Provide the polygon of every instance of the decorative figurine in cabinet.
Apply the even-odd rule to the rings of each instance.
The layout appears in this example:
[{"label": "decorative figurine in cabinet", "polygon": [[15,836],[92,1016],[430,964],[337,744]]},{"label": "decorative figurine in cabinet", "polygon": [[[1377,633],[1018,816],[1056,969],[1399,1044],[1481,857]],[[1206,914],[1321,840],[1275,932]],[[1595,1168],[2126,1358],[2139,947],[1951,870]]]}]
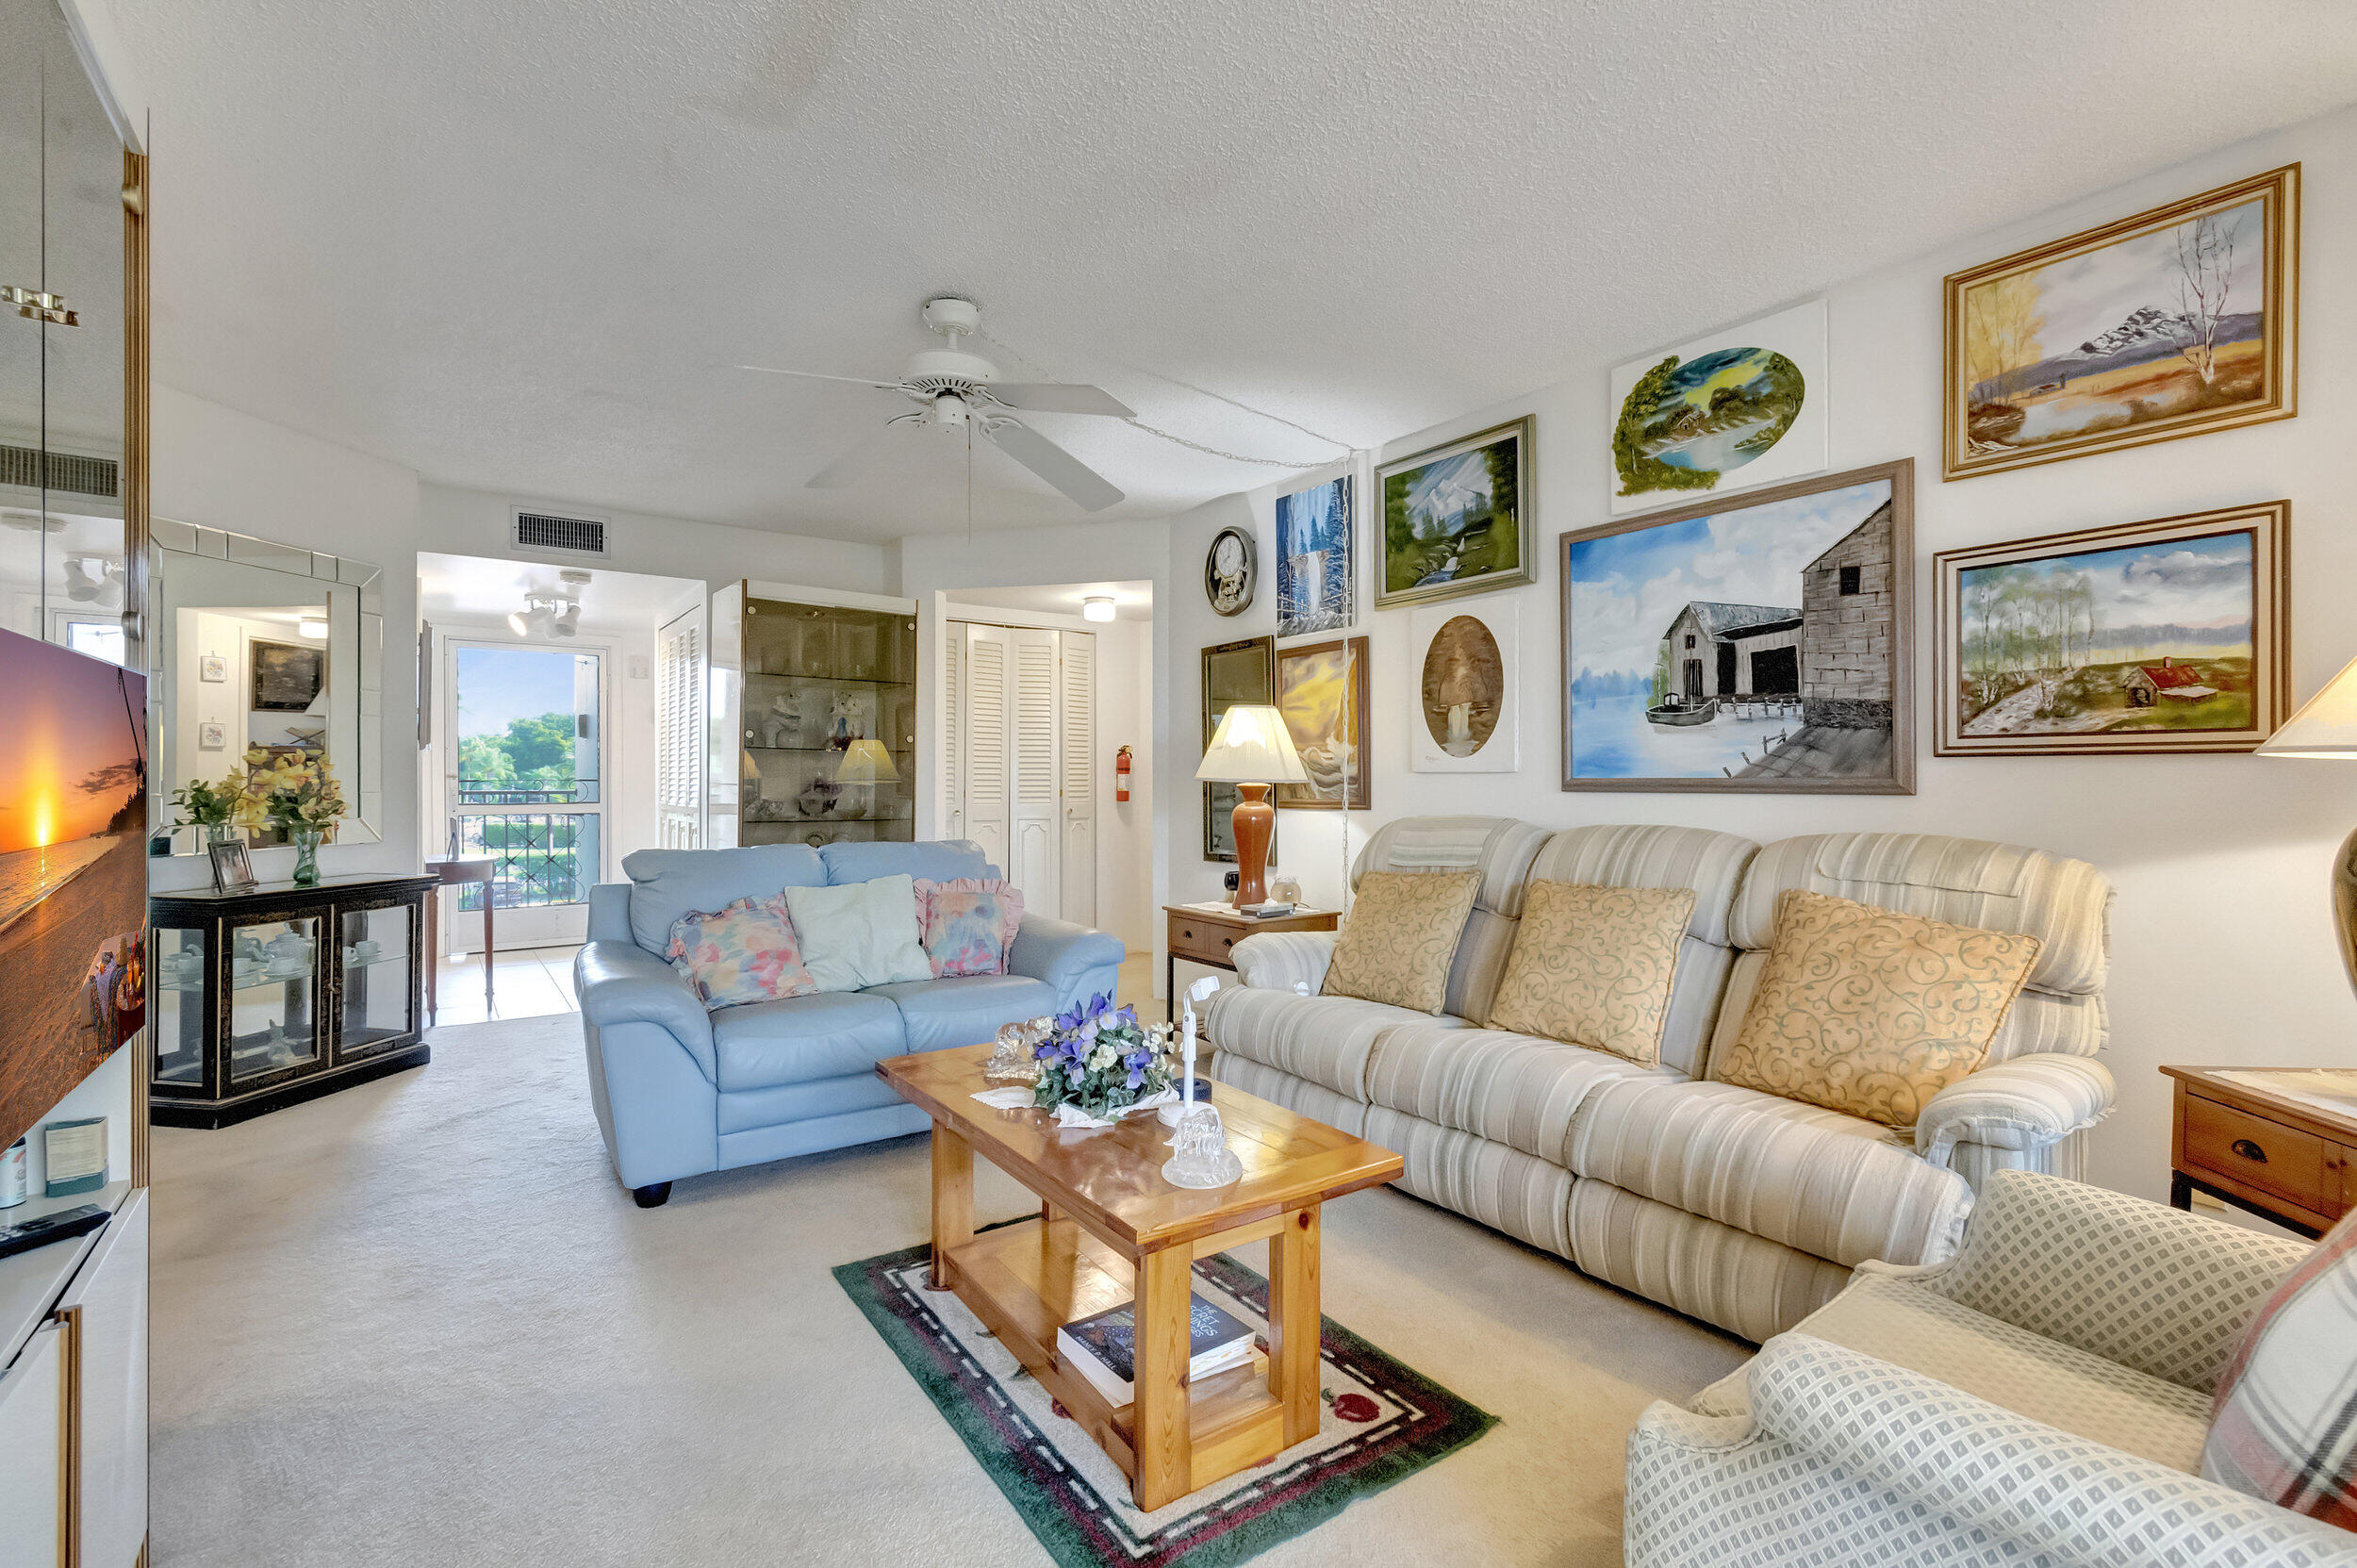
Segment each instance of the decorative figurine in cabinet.
[{"label": "decorative figurine in cabinet", "polygon": [[423,900],[438,882],[430,876],[332,877],[312,887],[275,883],[232,893],[179,892],[152,898],[151,1119],[158,1125],[218,1128],[427,1062],[431,1048],[422,1041]]}]

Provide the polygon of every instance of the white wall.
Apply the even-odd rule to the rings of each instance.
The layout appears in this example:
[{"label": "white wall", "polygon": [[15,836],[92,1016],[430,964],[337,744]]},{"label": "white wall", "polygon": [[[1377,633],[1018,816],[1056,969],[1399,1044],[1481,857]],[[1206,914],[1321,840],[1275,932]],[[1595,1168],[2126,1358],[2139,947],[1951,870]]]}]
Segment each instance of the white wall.
[{"label": "white wall", "polygon": [[[420,552],[507,555],[508,506],[515,498],[423,484],[413,470],[159,385],[151,410],[155,515],[351,557],[384,568],[386,762],[383,838],[377,845],[326,845],[321,868],[333,874],[414,870],[420,862],[421,782],[409,718],[416,711],[417,556]],[[584,508],[612,520],[613,569],[703,578],[710,584],[759,576],[865,592],[885,591],[894,572],[884,548],[597,508]],[[159,890],[206,884],[210,873],[196,857],[152,862],[152,884]],[[255,852],[255,870],[265,880],[291,875],[292,850]]]},{"label": "white wall", "polygon": [[[2344,607],[2357,577],[2357,537],[2344,451],[2357,406],[2357,295],[2346,283],[2357,262],[2357,111],[2346,111],[2250,142],[1829,291],[1833,468],[1916,458],[1919,713],[1931,711],[1930,560],[1934,551],[2283,497],[2292,500],[2294,696],[2303,699],[2357,652],[2357,621]],[[1409,771],[1408,612],[1362,613],[1358,629],[1371,637],[1374,813],[1350,815],[1353,850],[1373,825],[1400,815],[1451,811],[1509,815],[1558,827],[1615,820],[1705,824],[1761,839],[1835,829],[1920,830],[2023,842],[2093,861],[2115,882],[2109,1065],[2120,1082],[2119,1111],[2091,1135],[2091,1179],[2156,1198],[2167,1191],[2169,1098],[2160,1064],[2357,1064],[2357,1014],[2333,948],[2324,883],[2332,847],[2357,817],[2357,780],[2320,763],[2233,756],[1937,760],[1924,749],[1916,797],[1792,798],[1588,794],[1560,791],[1559,534],[1607,520],[1608,366],[1597,364],[1560,383],[1387,444],[1383,461],[1525,412],[1537,414],[1539,582],[1512,593],[1521,602],[1522,769],[1508,776],[1421,774]],[[1941,277],[1947,272],[2295,159],[2305,161],[2300,412],[2296,420],[1949,484],[1939,481]],[[1169,639],[1167,724],[1159,774],[1174,900],[1217,897],[1223,868],[1196,850],[1197,648],[1274,629],[1273,586],[1265,576],[1254,609],[1231,620],[1213,616],[1194,583],[1211,536],[1233,520],[1255,528],[1264,569],[1272,555],[1274,497],[1327,476],[1318,474],[1199,506],[1171,522],[1168,578],[1187,586],[1157,606]],[[1340,895],[1342,814],[1293,812],[1279,821],[1280,868],[1300,877],[1311,901],[1329,904]]]}]

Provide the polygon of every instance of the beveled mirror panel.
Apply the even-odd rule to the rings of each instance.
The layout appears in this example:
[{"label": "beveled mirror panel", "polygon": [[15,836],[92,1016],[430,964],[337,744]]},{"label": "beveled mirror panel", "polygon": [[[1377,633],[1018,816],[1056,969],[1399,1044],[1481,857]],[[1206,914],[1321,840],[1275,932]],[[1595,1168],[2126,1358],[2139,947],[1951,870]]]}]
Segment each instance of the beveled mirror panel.
[{"label": "beveled mirror panel", "polygon": [[[194,779],[212,784],[250,768],[252,751],[272,760],[301,751],[325,755],[352,809],[331,842],[374,842],[383,823],[382,752],[383,618],[378,567],[159,517],[151,522],[152,696],[158,712],[156,824],[172,823],[171,793]],[[202,835],[189,827],[171,831],[173,854],[203,854]],[[281,836],[265,830],[249,835],[255,846],[282,843]]]}]

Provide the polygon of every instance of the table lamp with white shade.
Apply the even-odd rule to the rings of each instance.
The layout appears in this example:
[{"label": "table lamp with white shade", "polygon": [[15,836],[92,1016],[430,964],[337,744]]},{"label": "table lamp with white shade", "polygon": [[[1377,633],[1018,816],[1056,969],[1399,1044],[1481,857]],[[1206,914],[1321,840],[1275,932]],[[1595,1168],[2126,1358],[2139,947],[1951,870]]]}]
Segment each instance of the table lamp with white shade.
[{"label": "table lamp with white shade", "polygon": [[[2257,750],[2261,755],[2357,761],[2357,661],[2353,661],[2303,705]],[[2332,893],[2341,955],[2353,987],[2357,985],[2357,830],[2342,842],[2333,865]]]},{"label": "table lamp with white shade", "polygon": [[1265,902],[1264,874],[1276,810],[1267,798],[1275,783],[1307,783],[1308,775],[1278,709],[1268,704],[1235,704],[1224,713],[1196,774],[1199,781],[1237,784],[1240,798],[1231,817],[1240,880],[1233,902],[1237,908]]}]

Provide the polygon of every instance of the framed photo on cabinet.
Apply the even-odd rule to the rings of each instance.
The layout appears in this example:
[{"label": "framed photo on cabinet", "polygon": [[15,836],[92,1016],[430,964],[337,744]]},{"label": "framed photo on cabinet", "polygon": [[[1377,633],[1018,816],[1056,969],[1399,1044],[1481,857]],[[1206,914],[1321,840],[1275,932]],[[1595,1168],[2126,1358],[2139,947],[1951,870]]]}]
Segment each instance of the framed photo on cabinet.
[{"label": "framed photo on cabinet", "polygon": [[1945,756],[2249,751],[2283,723],[2288,704],[2288,501],[2277,501],[1941,553],[1934,558],[1937,659],[1936,754]]},{"label": "framed photo on cabinet", "polygon": [[1945,281],[1943,478],[1950,480],[2292,417],[2296,413],[2299,165],[2293,164],[1950,275]]},{"label": "framed photo on cabinet", "polygon": [[1740,793],[1914,793],[1912,459],[1902,459],[1561,535],[1563,789]]}]

